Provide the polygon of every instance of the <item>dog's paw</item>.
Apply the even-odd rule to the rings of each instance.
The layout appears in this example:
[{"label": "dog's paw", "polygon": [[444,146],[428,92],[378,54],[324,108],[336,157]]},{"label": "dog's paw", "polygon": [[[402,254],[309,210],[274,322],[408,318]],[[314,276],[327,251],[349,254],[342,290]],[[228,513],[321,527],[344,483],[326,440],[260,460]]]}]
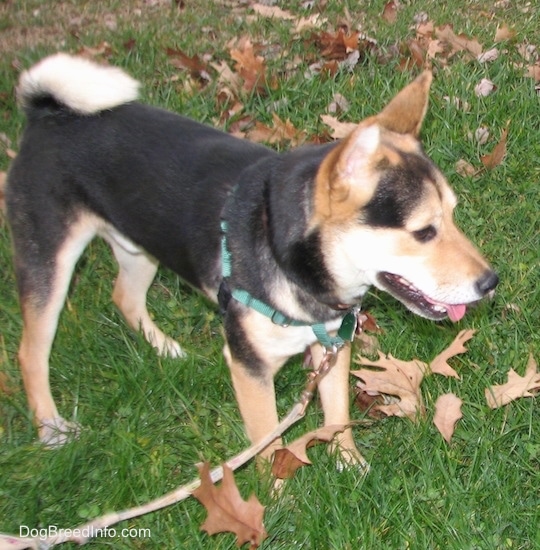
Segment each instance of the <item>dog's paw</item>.
[{"label": "dog's paw", "polygon": [[357,449],[349,450],[339,449],[339,453],[337,456],[336,467],[339,472],[346,470],[357,470],[361,475],[365,475],[370,471],[370,466],[363,456],[359,453]]},{"label": "dog's paw", "polygon": [[72,440],[77,438],[81,431],[81,427],[78,423],[67,421],[60,416],[48,419],[43,419],[39,427],[39,436],[40,442],[48,448],[56,448],[62,446]]},{"label": "dog's paw", "polygon": [[145,330],[144,333],[146,339],[157,352],[159,356],[173,358],[185,358],[187,355],[181,347],[179,343],[173,339],[167,336],[160,330],[156,327],[152,327],[152,330]]},{"label": "dog's paw", "polygon": [[179,344],[179,343],[169,337],[165,337],[160,347],[157,348],[159,355],[163,357],[175,358],[182,359],[188,356]]}]

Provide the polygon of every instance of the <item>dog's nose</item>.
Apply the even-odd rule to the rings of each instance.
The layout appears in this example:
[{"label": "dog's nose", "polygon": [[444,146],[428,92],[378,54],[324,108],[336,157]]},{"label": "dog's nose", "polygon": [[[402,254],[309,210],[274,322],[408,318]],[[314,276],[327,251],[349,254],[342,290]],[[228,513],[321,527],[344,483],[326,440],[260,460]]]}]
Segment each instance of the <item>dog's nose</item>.
[{"label": "dog's nose", "polygon": [[476,287],[479,293],[484,296],[494,289],[498,285],[499,279],[498,275],[493,271],[489,270],[482,275],[476,282]]}]

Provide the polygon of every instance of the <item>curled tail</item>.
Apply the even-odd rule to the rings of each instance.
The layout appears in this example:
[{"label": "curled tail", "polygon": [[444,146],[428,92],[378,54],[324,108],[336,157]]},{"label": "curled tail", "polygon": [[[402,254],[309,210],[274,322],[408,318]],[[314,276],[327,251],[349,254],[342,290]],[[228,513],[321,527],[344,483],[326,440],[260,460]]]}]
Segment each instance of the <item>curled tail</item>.
[{"label": "curled tail", "polygon": [[130,76],[119,68],[101,65],[81,57],[77,57],[62,53],[58,53],[42,60],[28,70],[21,74],[17,89],[17,98],[22,107],[28,112],[33,110],[46,103],[50,105],[51,100],[81,115],[89,115],[113,108],[137,99],[140,84]]}]

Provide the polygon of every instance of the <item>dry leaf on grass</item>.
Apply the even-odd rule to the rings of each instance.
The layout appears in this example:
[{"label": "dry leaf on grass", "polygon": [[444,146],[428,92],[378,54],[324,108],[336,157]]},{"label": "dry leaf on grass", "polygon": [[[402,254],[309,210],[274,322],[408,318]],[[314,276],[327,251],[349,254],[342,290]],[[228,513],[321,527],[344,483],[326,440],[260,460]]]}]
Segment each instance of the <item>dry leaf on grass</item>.
[{"label": "dry leaf on grass", "polygon": [[494,39],[495,43],[513,39],[516,34],[516,30],[510,29],[506,23],[501,24],[503,25],[497,27]]},{"label": "dry leaf on grass", "polygon": [[297,439],[285,447],[277,450],[274,454],[274,458],[272,466],[272,471],[273,475],[280,479],[287,479],[293,477],[297,469],[305,465],[312,464],[307,455],[307,449],[320,441],[328,443],[332,441],[337,433],[342,432],[346,427],[342,425],[331,425],[310,432]]},{"label": "dry leaf on grass", "polygon": [[436,28],[435,33],[437,38],[442,42],[448,45],[452,49],[448,57],[453,55],[458,52],[464,51],[475,58],[482,54],[482,45],[475,39],[471,39],[463,34],[457,35],[454,32],[452,26],[447,24],[440,27]]},{"label": "dry leaf on grass", "polygon": [[304,143],[307,138],[305,131],[296,129],[289,119],[283,121],[276,113],[272,113],[273,122],[273,126],[268,126],[260,122],[256,121],[254,127],[248,130],[244,135],[248,140],[259,143],[264,142],[270,144],[286,144],[292,147],[296,147]]},{"label": "dry leaf on grass", "polygon": [[508,132],[509,126],[507,126],[502,132],[500,140],[494,148],[491,153],[488,154],[481,157],[481,161],[486,169],[492,169],[499,165],[500,165],[506,154],[507,148],[507,142]]},{"label": "dry leaf on grass", "polygon": [[487,63],[495,61],[499,57],[499,53],[497,48],[493,48],[489,50],[480,54],[477,59],[481,63]]},{"label": "dry leaf on grass", "polygon": [[211,79],[207,63],[200,58],[196,53],[194,56],[189,56],[179,49],[167,48],[166,52],[170,64],[176,68],[189,71],[192,78],[204,83],[211,81]]},{"label": "dry leaf on grass", "polygon": [[[390,355],[385,356],[379,351],[379,358],[376,362],[358,355],[354,362],[377,369],[361,369],[350,373],[360,379],[357,385],[356,405],[362,410],[369,412],[370,416],[378,417],[385,416],[405,416],[414,420],[425,413],[421,390],[421,384],[424,377],[432,373],[459,378],[455,370],[451,368],[447,361],[452,357],[467,351],[463,344],[474,336],[475,330],[468,329],[460,332],[451,344],[432,361],[429,366],[420,360],[404,361],[397,359]],[[437,405],[434,422],[447,440],[451,437],[450,425],[452,418],[454,425],[458,418],[457,402],[454,398],[452,402],[448,396]]]},{"label": "dry leaf on grass", "polygon": [[396,22],[397,18],[398,4],[393,0],[389,0],[385,5],[381,17],[388,23],[392,24]]},{"label": "dry leaf on grass", "polygon": [[398,401],[387,404],[378,404],[373,405],[374,410],[389,416],[405,416],[414,420],[424,412],[422,397],[420,389],[420,385],[424,375],[428,370],[428,366],[419,360],[405,361],[395,358],[391,355],[386,356],[379,351],[379,359],[375,361],[360,356],[355,359],[356,363],[366,366],[374,367],[378,370],[366,369],[351,371],[351,374],[360,379],[356,386],[373,397],[382,394],[398,397]]},{"label": "dry leaf on grass", "polygon": [[340,122],[336,117],[329,115],[321,115],[320,117],[323,123],[330,127],[332,130],[331,134],[332,138],[336,139],[340,139],[348,136],[357,126],[357,124],[348,122]]},{"label": "dry leaf on grass", "polygon": [[246,92],[256,91],[260,93],[265,91],[266,85],[266,66],[265,59],[261,56],[255,54],[254,47],[250,39],[246,39],[240,40],[236,47],[230,49],[230,54],[232,59],[236,62],[235,67],[236,72],[240,75],[243,80],[243,87]]},{"label": "dry leaf on grass", "polygon": [[255,3],[250,6],[257,14],[264,17],[280,19],[285,20],[291,20],[296,19],[296,16],[291,13],[291,12],[283,10],[276,6],[267,5],[258,3]]},{"label": "dry leaf on grass", "polygon": [[447,362],[450,358],[468,351],[463,344],[474,336],[476,331],[471,329],[467,329],[459,332],[452,344],[435,357],[430,364],[430,369],[432,373],[440,374],[446,376],[460,379],[460,377],[452,367]]},{"label": "dry leaf on grass", "polygon": [[458,174],[464,177],[470,177],[474,176],[478,173],[478,169],[474,167],[471,163],[463,159],[459,159],[455,165],[455,169]]},{"label": "dry leaf on grass", "polygon": [[211,535],[222,532],[233,532],[237,537],[237,546],[241,546],[249,542],[251,550],[257,548],[267,535],[263,523],[264,508],[253,494],[247,501],[243,500],[236,485],[232,471],[228,466],[223,465],[223,480],[220,488],[213,484],[210,475],[210,469],[208,463],[204,463],[200,468],[201,485],[193,492],[193,496],[203,504],[207,511],[208,515],[201,528]]},{"label": "dry leaf on grass", "polygon": [[540,64],[536,64],[528,67],[527,68],[527,72],[526,76],[530,78],[533,78],[536,82],[540,81]]},{"label": "dry leaf on grass", "polygon": [[452,393],[440,396],[437,400],[435,406],[435,412],[433,422],[443,436],[445,440],[449,443],[454,432],[457,421],[463,416],[461,410],[462,400]]},{"label": "dry leaf on grass", "polygon": [[486,399],[490,408],[497,408],[507,404],[518,398],[525,397],[531,397],[540,390],[540,374],[537,370],[537,364],[532,354],[529,357],[525,375],[523,376],[518,375],[513,369],[509,369],[507,383],[500,385],[493,385],[485,390]]},{"label": "dry leaf on grass", "polygon": [[496,88],[493,82],[488,79],[483,78],[474,88],[475,94],[478,97],[486,97],[490,95]]}]

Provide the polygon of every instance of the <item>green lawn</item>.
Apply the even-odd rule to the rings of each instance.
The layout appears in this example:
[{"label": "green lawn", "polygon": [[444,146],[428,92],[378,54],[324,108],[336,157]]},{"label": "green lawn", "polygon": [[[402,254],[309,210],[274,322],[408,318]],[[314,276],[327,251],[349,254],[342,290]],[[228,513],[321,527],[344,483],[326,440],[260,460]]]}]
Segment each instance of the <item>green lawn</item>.
[{"label": "green lawn", "polygon": [[[521,399],[493,412],[485,402],[484,387],[505,382],[509,367],[523,375],[530,352],[540,361],[540,99],[533,79],[524,77],[526,45],[540,47],[538,28],[540,10],[533,2],[521,4],[489,1],[402,2],[395,24],[380,18],[385,2],[316,2],[313,8],[298,0],[277,4],[298,18],[319,13],[328,20],[321,28],[294,33],[295,20],[256,17],[248,2],[189,0],[182,2],[0,1],[0,171],[6,171],[24,121],[14,102],[13,89],[21,69],[56,51],[106,50],[104,58],[126,69],[144,84],[143,100],[218,126],[227,108],[216,98],[220,87],[214,68],[206,85],[196,88],[197,79],[170,63],[167,47],[232,67],[231,41],[248,35],[266,61],[271,89],[266,94],[243,93],[241,115],[271,125],[273,111],[314,139],[327,131],[320,120],[337,92],[349,100],[350,110],[336,116],[353,122],[378,111],[418,70],[398,71],[399,62],[408,53],[404,44],[415,37],[414,17],[423,11],[436,27],[452,22],[455,32],[477,39],[485,51],[497,46],[499,58],[485,64],[461,54],[436,58],[431,103],[422,135],[426,150],[447,175],[460,200],[455,217],[490,259],[502,278],[495,299],[469,312],[459,324],[434,323],[414,317],[393,299],[372,291],[364,303],[385,331],[379,338],[382,350],[400,358],[428,360],[448,345],[462,328],[478,329],[467,353],[451,362],[463,378],[459,381],[432,376],[423,383],[424,399],[430,412],[438,396],[453,390],[464,400],[463,416],[449,445],[441,437],[428,417],[416,423],[396,418],[360,423],[355,432],[356,442],[372,466],[366,478],[354,470],[338,471],[322,445],[309,451],[314,465],[300,470],[275,498],[252,462],[235,474],[244,498],[254,491],[266,506],[265,525],[269,535],[262,547],[271,549],[540,549],[540,415],[537,398]],[[213,306],[182,285],[172,273],[161,270],[150,292],[150,309],[164,330],[180,340],[190,356],[186,361],[158,358],[143,338],[128,329],[110,301],[115,269],[111,253],[101,242],[93,242],[79,264],[62,318],[51,361],[53,391],[63,417],[76,419],[85,427],[78,440],[52,452],[39,447],[28,415],[16,358],[21,322],[15,290],[8,229],[0,217],[0,532],[19,534],[20,528],[73,527],[99,514],[142,504],[197,476],[196,463],[205,459],[216,465],[246,447],[246,441],[221,349],[223,344],[219,315]],[[206,510],[193,498],[116,527],[134,529],[134,536],[92,540],[88,548],[236,548],[233,534],[210,536],[200,530]],[[311,33],[334,32],[343,24],[362,31],[379,42],[352,70],[308,77],[308,65],[321,58]],[[480,157],[492,150],[510,119],[507,156],[498,168],[469,177],[458,174],[454,165],[461,158],[480,168]],[[284,414],[300,394],[306,376],[297,360],[277,377],[280,411]],[[322,415],[315,399],[305,418],[286,435],[289,440],[321,425]],[[498,86],[493,94],[479,99],[473,89],[485,77]],[[512,39],[494,44],[495,31],[505,23],[516,32]],[[472,136],[480,125],[490,129],[489,141],[481,146]],[[354,420],[365,420],[361,412],[352,408]]]}]

